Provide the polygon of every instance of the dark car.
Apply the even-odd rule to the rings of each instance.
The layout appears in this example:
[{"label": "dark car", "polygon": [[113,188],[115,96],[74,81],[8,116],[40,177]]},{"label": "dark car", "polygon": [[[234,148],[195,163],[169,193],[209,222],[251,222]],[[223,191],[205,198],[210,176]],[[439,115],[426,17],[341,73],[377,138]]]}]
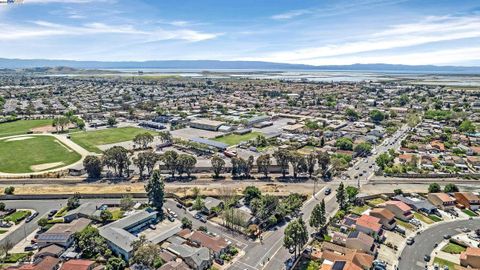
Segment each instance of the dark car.
[{"label": "dark car", "polygon": [[184,208],[182,204],[178,203],[176,205],[178,208],[183,209]]},{"label": "dark car", "polygon": [[48,217],[52,217],[59,211],[57,210],[52,210],[48,213]]},{"label": "dark car", "polygon": [[447,234],[443,236],[443,238],[448,240],[449,239],[451,238],[451,235]]},{"label": "dark car", "polygon": [[199,219],[201,222],[206,223],[207,221],[205,217],[201,216]]},{"label": "dark car", "polygon": [[424,257],[424,261],[429,262],[431,259],[430,255],[425,255]]},{"label": "dark car", "polygon": [[202,217],[201,215],[197,213],[197,214],[194,215],[194,218],[198,220]]},{"label": "dark car", "polygon": [[26,246],[24,249],[24,251],[33,251],[38,249],[38,245],[37,244],[33,244],[33,245]]},{"label": "dark car", "polygon": [[224,265],[224,260],[220,258],[215,258],[215,262],[220,265]]},{"label": "dark car", "polygon": [[25,221],[27,222],[25,223],[31,222],[34,218],[38,216],[38,212],[35,212],[32,214],[28,217],[27,217]]},{"label": "dark car", "polygon": [[326,188],[324,194],[327,195],[331,194],[331,188]]}]

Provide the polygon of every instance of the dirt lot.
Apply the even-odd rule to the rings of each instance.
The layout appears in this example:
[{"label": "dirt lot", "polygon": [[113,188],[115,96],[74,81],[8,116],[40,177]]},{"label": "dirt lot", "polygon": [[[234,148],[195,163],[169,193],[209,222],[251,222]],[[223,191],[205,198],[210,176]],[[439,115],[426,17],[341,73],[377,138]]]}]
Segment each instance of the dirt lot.
[{"label": "dirt lot", "polygon": [[[277,195],[287,195],[291,193],[311,194],[313,190],[313,183],[296,183],[292,184],[238,181],[233,181],[230,180],[227,186],[226,181],[203,181],[183,184],[173,183],[166,183],[166,191],[182,196],[188,195],[192,194],[193,187],[198,187],[203,195],[218,195],[235,192],[239,194],[243,191],[246,186],[253,185],[257,186],[262,192]],[[95,183],[66,185],[58,184],[51,184],[47,185],[43,184],[19,185],[15,185],[15,194],[72,194],[77,192],[81,194],[122,193],[139,193],[144,192],[144,183],[136,183],[125,182],[121,183]],[[7,186],[3,184],[0,188],[2,189]]]}]

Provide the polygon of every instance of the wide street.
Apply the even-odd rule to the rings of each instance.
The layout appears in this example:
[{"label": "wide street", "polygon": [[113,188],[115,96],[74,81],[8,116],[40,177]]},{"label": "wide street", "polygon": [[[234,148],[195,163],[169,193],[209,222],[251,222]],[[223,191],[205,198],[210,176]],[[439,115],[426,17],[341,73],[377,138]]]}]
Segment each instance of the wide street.
[{"label": "wide street", "polygon": [[415,237],[415,242],[411,245],[405,247],[401,255],[399,266],[399,270],[406,270],[425,269],[426,262],[424,260],[424,255],[430,255],[434,249],[435,244],[439,243],[443,240],[443,236],[448,234],[452,236],[461,233],[461,228],[468,228],[472,230],[480,228],[480,217],[472,220],[459,220],[436,224],[423,231]]}]

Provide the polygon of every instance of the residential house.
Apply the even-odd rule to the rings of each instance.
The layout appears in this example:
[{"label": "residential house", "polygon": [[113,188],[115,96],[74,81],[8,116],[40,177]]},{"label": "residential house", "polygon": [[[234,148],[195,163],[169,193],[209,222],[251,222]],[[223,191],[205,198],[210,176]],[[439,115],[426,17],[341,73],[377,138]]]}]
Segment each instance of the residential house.
[{"label": "residential house", "polygon": [[380,219],[380,222],[385,229],[390,230],[394,229],[396,227],[396,223],[395,216],[391,211],[385,208],[375,208],[370,211],[369,215]]},{"label": "residential house", "polygon": [[371,255],[356,249],[352,249],[341,246],[328,242],[324,242],[322,246],[322,252],[318,255],[320,255],[318,259],[322,259],[325,264],[331,264],[336,261],[347,261],[351,262],[362,269],[370,269],[373,263],[374,257]]},{"label": "residential house", "polygon": [[65,250],[64,248],[60,246],[55,244],[51,244],[42,248],[34,255],[34,259],[41,258],[48,256],[59,258],[60,256]]},{"label": "residential house", "polygon": [[210,215],[212,214],[214,209],[223,206],[223,202],[221,200],[211,197],[206,197],[204,201],[204,207],[202,208],[202,212],[204,212],[206,214]]},{"label": "residential house", "polygon": [[230,245],[229,244],[225,239],[218,236],[213,237],[201,231],[193,231],[188,237],[187,235],[187,239],[194,243],[198,244],[200,246],[208,248],[212,253],[215,257],[220,257],[220,255],[228,251],[228,249]]},{"label": "residential house", "polygon": [[77,219],[81,217],[86,218],[90,218],[95,215],[96,211],[97,213],[98,211],[97,216],[99,216],[99,213],[98,208],[96,203],[88,202],[89,203],[84,203],[82,204],[78,207],[72,210],[68,211],[66,215],[64,217],[64,221],[66,222],[70,222],[75,219]]},{"label": "residential house", "polygon": [[475,194],[471,192],[456,192],[455,191],[454,196],[457,202],[469,209],[472,210],[478,210],[480,206],[480,197]]},{"label": "residential house", "polygon": [[193,247],[186,245],[170,244],[167,249],[171,252],[177,256],[181,258],[194,270],[204,270],[209,269],[212,264],[212,261],[209,249],[204,247],[198,248]]},{"label": "residential house", "polygon": [[74,234],[81,231],[87,227],[91,222],[91,220],[85,218],[81,218],[69,223],[54,224],[47,232],[43,233],[38,236],[37,241],[39,247],[44,247],[48,245],[55,244],[64,247],[69,247],[73,243],[74,239]]},{"label": "residential house", "polygon": [[460,265],[464,267],[467,267],[476,269],[480,268],[480,248],[468,247],[465,251],[460,254]]},{"label": "residential house", "polygon": [[376,252],[377,252],[374,238],[367,234],[357,230],[350,232],[347,237],[345,245],[347,248],[359,250],[375,256]]},{"label": "residential house", "polygon": [[455,207],[455,199],[449,196],[448,194],[444,193],[430,193],[427,195],[427,199],[434,205],[443,210],[447,210],[452,209]]},{"label": "residential house", "polygon": [[428,201],[423,199],[411,197],[405,197],[402,195],[397,195],[392,199],[400,201],[406,204],[411,207],[414,211],[426,213],[424,214],[433,214],[438,213],[438,211],[437,207],[432,204]]},{"label": "residential house", "polygon": [[356,221],[356,225],[355,226],[356,230],[375,237],[380,236],[382,233],[382,225],[380,224],[380,220],[379,218],[367,215],[363,214],[365,215],[360,216]]},{"label": "residential house", "polygon": [[395,217],[403,221],[408,221],[413,218],[412,208],[403,202],[390,200],[391,201],[387,201],[382,205],[396,216]]},{"label": "residential house", "polygon": [[88,260],[82,259],[72,259],[74,260],[69,260],[63,263],[63,264],[60,269],[61,270],[92,270],[94,266],[95,262],[95,261]]},{"label": "residential house", "polygon": [[190,270],[191,268],[183,261],[171,261],[164,264],[159,268],[156,270]]}]

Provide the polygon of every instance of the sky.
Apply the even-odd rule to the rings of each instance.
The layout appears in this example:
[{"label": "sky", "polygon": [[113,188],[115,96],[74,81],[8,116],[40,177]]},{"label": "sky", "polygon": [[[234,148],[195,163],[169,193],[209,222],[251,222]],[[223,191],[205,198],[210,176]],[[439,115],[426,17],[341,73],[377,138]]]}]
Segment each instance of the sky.
[{"label": "sky", "polygon": [[247,60],[318,65],[342,65],[360,63],[378,63],[420,65],[428,64],[439,65],[480,66],[480,0],[474,0],[303,0],[25,0],[21,3],[0,5],[0,58],[89,60],[110,61],[181,60]]}]

